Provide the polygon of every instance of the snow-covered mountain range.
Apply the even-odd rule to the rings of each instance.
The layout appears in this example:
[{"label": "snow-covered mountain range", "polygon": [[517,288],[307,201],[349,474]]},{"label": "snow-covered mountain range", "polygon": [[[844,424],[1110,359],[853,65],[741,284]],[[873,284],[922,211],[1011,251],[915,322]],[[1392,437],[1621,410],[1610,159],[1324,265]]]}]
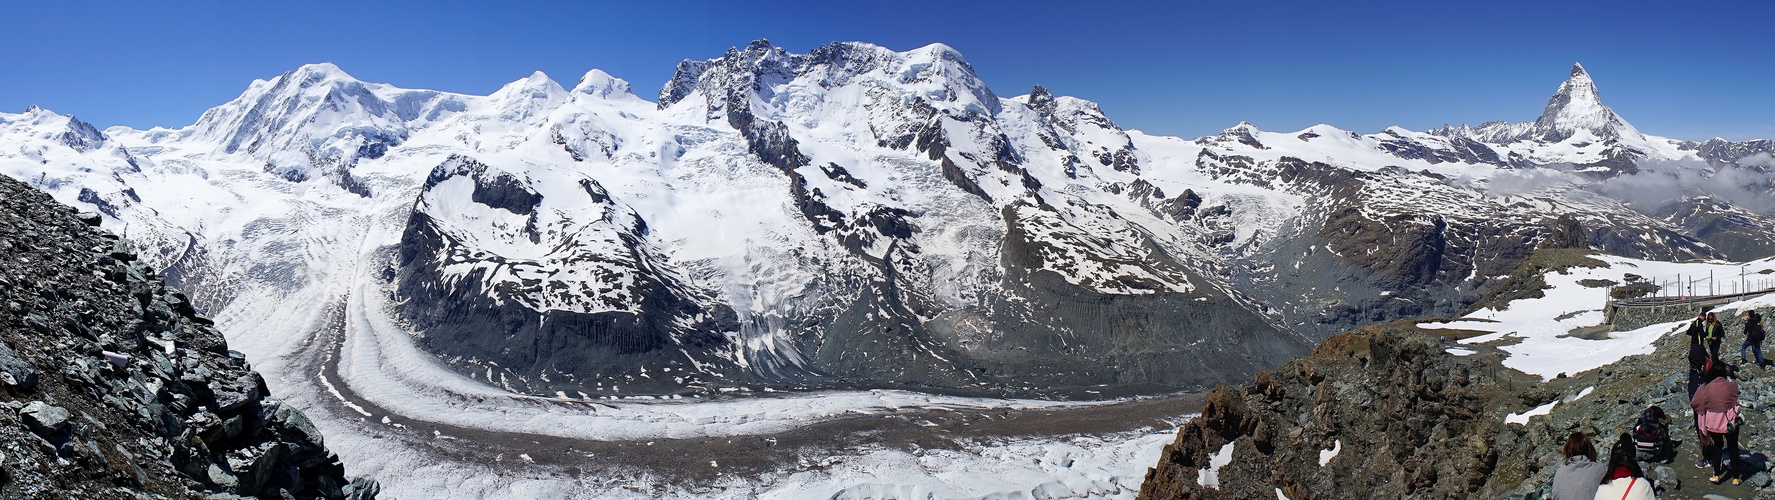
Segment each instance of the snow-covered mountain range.
[{"label": "snow-covered mountain range", "polygon": [[275,356],[306,340],[256,336],[256,324],[326,324],[322,305],[350,303],[367,288],[392,300],[384,313],[457,373],[515,391],[541,395],[692,394],[770,387],[897,387],[970,393],[1107,394],[1176,390],[1238,379],[1303,352],[1311,342],[1350,327],[1407,316],[1456,315],[1539,246],[1589,246],[1640,259],[1751,258],[1773,254],[1770,141],[1681,141],[1643,134],[1602,103],[1591,77],[1577,65],[1536,121],[1359,134],[1323,124],[1287,134],[1245,124],[1194,141],[1121,129],[1092,102],[1036,89],[1013,98],[994,94],[954,49],[938,44],[903,52],[863,43],[835,43],[798,55],[760,40],[712,59],[684,61],[652,102],[634,95],[627,82],[594,69],[568,89],[539,72],[483,97],[360,82],[329,63],[309,65],[261,82],[182,129],[105,129],[41,109],[0,115],[0,171],[105,215],[250,354]]}]

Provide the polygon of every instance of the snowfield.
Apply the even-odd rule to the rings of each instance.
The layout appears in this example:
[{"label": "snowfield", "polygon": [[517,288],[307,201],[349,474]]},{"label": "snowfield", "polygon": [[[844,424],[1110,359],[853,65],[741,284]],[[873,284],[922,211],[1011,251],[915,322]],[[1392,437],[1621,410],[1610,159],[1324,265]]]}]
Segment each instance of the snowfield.
[{"label": "snowfield", "polygon": [[[1607,333],[1604,339],[1592,340],[1571,334],[1576,330],[1604,325],[1607,286],[1586,286],[1580,281],[1607,280],[1619,284],[1627,284],[1626,274],[1635,274],[1656,282],[1702,279],[1712,275],[1714,291],[1722,295],[1745,289],[1740,283],[1769,279],[1762,271],[1775,269],[1775,257],[1742,263],[1722,262],[1661,262],[1602,255],[1593,257],[1608,264],[1602,268],[1573,267],[1565,272],[1546,273],[1544,297],[1514,300],[1504,309],[1484,308],[1455,321],[1418,324],[1430,332],[1440,329],[1491,332],[1459,340],[1462,345],[1492,344],[1508,354],[1502,365],[1550,380],[1562,374],[1575,374],[1613,363],[1627,356],[1651,353],[1658,338],[1685,330],[1690,320],[1651,325],[1630,331]],[[1720,312],[1775,305],[1775,295],[1764,295],[1713,307]],[[1665,291],[1665,295],[1708,294],[1706,280],[1697,291],[1680,291],[1674,285]],[[1471,354],[1471,349],[1455,347],[1448,350],[1455,355]],[[1550,411],[1551,405],[1536,411]]]}]

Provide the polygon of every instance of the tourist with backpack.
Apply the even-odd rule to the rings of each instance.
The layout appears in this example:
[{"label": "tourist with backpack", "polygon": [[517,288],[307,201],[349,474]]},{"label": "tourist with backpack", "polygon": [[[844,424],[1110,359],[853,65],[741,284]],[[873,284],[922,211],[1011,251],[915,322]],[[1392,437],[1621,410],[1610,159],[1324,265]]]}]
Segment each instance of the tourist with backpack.
[{"label": "tourist with backpack", "polygon": [[1756,366],[1760,368],[1766,366],[1762,351],[1761,345],[1765,337],[1761,315],[1754,309],[1749,309],[1744,316],[1745,322],[1744,326],[1745,340],[1740,349],[1740,359],[1745,360],[1744,353],[1747,349],[1754,353]]},{"label": "tourist with backpack", "polygon": [[1562,449],[1562,454],[1567,457],[1567,462],[1556,470],[1552,480],[1550,500],[1591,500],[1609,469],[1597,461],[1597,453],[1589,437],[1581,431],[1571,433]]},{"label": "tourist with backpack", "polygon": [[1670,438],[1668,430],[1669,420],[1666,413],[1660,406],[1652,405],[1642,412],[1632,429],[1631,435],[1640,454],[1650,460],[1662,460],[1674,450],[1674,444]]},{"label": "tourist with backpack", "polygon": [[[1708,379],[1697,391],[1690,403],[1696,415],[1704,461],[1712,466],[1713,474],[1709,481],[1717,485],[1732,472],[1733,462],[1738,458],[1738,428],[1742,424],[1739,400],[1739,386],[1724,363],[1711,360],[1704,371]],[[1733,477],[1732,484],[1739,484],[1743,478]]]},{"label": "tourist with backpack", "polygon": [[1637,450],[1628,434],[1621,434],[1613,446],[1606,473],[1592,498],[1596,500],[1656,500],[1651,481],[1646,478],[1636,459]]}]

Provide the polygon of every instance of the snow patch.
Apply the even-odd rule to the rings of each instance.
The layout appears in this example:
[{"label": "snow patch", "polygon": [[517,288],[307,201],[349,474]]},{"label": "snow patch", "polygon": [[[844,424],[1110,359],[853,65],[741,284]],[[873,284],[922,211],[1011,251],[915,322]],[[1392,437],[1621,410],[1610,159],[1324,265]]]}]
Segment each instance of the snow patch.
[{"label": "snow patch", "polygon": [[1334,441],[1334,447],[1327,450],[1321,450],[1319,454],[1319,465],[1323,467],[1329,464],[1341,451],[1341,439]]},{"label": "snow patch", "polygon": [[1219,489],[1218,471],[1232,462],[1236,441],[1226,443],[1217,453],[1210,457],[1210,467],[1199,471],[1198,484],[1210,488]]},{"label": "snow patch", "polygon": [[1508,414],[1505,419],[1505,423],[1512,424],[1526,425],[1530,417],[1549,414],[1554,407],[1559,403],[1556,401],[1539,406],[1524,413],[1519,414],[1515,413]]}]

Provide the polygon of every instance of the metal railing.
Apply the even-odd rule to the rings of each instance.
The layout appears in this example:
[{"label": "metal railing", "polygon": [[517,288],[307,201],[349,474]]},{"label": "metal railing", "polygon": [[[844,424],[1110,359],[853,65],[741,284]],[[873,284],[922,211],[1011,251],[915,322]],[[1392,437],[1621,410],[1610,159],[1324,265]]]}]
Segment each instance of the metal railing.
[{"label": "metal railing", "polygon": [[1605,322],[1612,325],[1617,311],[1622,308],[1649,309],[1676,308],[1698,310],[1702,307],[1737,301],[1741,299],[1775,292],[1775,276],[1747,272],[1746,265],[1737,276],[1730,276],[1724,282],[1711,272],[1706,275],[1679,275],[1670,277],[1645,279],[1621,285],[1613,285],[1608,288],[1607,302],[1605,306]]},{"label": "metal railing", "polygon": [[[1712,271],[1705,275],[1680,275],[1658,278],[1647,278],[1622,285],[1611,285],[1608,290],[1610,302],[1625,305],[1680,303],[1726,297],[1762,294],[1775,289],[1775,275],[1752,273],[1744,265],[1736,276],[1718,277]],[[1626,292],[1640,292],[1632,297],[1626,297]]]}]

